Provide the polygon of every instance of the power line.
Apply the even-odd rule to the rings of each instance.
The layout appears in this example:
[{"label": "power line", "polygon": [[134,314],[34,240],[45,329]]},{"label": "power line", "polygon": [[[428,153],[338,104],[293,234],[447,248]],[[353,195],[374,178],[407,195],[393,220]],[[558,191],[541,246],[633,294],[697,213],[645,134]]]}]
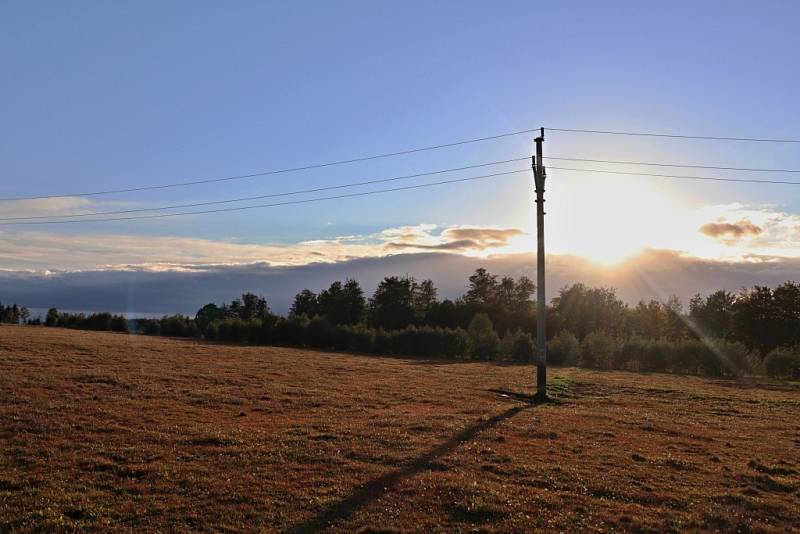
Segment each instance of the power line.
[{"label": "power line", "polygon": [[[389,192],[407,190],[495,177],[524,172],[529,169],[511,171],[403,187],[295,201],[221,209],[142,216],[75,220],[76,218],[103,215],[131,213],[213,205],[317,192],[406,179],[498,164],[527,160],[527,157],[475,165],[383,179],[372,180],[319,188],[217,201],[138,209],[78,214],[0,218],[0,221],[20,221],[18,222],[1,222],[0,225],[24,225],[135,220],[232,211],[287,205],[361,196]],[[691,180],[792,185],[800,185],[800,182],[775,180],[739,179],[733,178],[634,172],[594,169],[548,166],[547,169],[580,172],[585,172]],[[52,218],[71,219],[54,221],[33,221],[33,219],[54,219]],[[554,159],[568,159],[566,158],[550,158]]]},{"label": "power line", "polygon": [[548,166],[547,170],[558,170],[612,174],[640,176],[658,177],[674,179],[695,180],[715,181],[726,182],[755,183],[773,184],[794,185],[800,185],[800,182],[791,181],[769,180],[745,179],[700,176],[647,173],[632,172],[608,170],[560,167]]},{"label": "power line", "polygon": [[[0,197],[0,202],[73,197],[85,197],[156,190],[246,179],[329,167],[417,153],[510,137],[524,134],[538,132],[539,128],[527,129],[445,143],[365,156],[354,158],[246,174],[145,186],[75,193],[10,197]],[[595,134],[710,140],[742,141],[784,143],[800,143],[800,139],[755,138],[745,137],[703,136],[659,133],[559,128],[546,128],[552,131]],[[775,172],[799,172],[798,170],[770,169],[746,169],[722,167],[654,164],[649,165],[695,168],[717,168],[725,170],[733,170]],[[646,163],[620,162],[619,163],[644,164]],[[568,159],[566,158],[548,158],[552,159]]]},{"label": "power line", "polygon": [[348,159],[261,172],[217,178],[205,179],[158,185],[145,186],[121,189],[87,192],[67,194],[30,196],[24,197],[10,197],[0,198],[0,201],[13,201],[55,198],[95,196],[151,190],[155,190],[245,179],[256,177],[296,172],[348,164],[423,152],[509,137],[538,131],[538,128],[534,128],[463,140],[447,143],[372,155]]},{"label": "power line", "polygon": [[357,197],[392,192],[418,189],[422,188],[493,178],[526,172],[530,172],[530,168],[503,172],[415,185],[354,193],[340,195],[274,203],[208,210],[173,213],[110,218],[75,220],[7,222],[0,223],[0,226],[15,225],[37,225],[119,221],[149,219],[227,212],[280,206],[302,204],[330,200]]},{"label": "power line", "polygon": [[800,139],[786,139],[764,138],[710,136],[685,135],[658,133],[597,130],[558,128],[546,128],[547,130],[564,132],[611,135],[652,137],[690,139],[709,140],[739,141],[758,142],[781,143],[800,143]]},{"label": "power line", "polygon": [[790,173],[800,173],[800,169],[753,168],[733,167],[685,164],[674,164],[651,162],[591,159],[547,156],[542,159],[551,160],[585,162],[597,163],[620,164],[648,166],[689,168],[723,170],[730,170],[750,172],[767,172]]},{"label": "power line", "polygon": [[419,177],[435,175],[497,165],[529,160],[530,156],[524,157],[445,169],[394,177],[357,182],[286,192],[212,201],[171,205],[157,207],[75,214],[58,214],[34,216],[25,216],[0,218],[0,221],[18,221],[39,219],[74,218],[157,211],[224,204],[312,193],[382,183],[412,179]]},{"label": "power line", "polygon": [[[0,202],[73,197],[85,197],[156,190],[246,179],[257,177],[296,172],[399,156],[493,140],[530,133],[538,132],[540,128],[533,128],[439,144],[334,161],[232,176],[194,180],[164,184],[107,190],[59,194],[10,197],[0,197]],[[672,138],[762,142],[785,143],[800,143],[800,139],[779,139],[686,135],[640,132],[558,128],[547,128],[552,131],[613,135],[657,137]],[[732,168],[729,170],[750,170]]]}]

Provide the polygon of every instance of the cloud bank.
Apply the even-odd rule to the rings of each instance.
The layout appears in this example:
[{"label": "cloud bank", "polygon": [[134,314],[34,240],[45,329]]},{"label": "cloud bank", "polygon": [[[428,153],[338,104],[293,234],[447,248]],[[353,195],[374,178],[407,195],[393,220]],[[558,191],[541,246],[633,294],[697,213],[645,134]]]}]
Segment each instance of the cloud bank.
[{"label": "cloud bank", "polygon": [[[193,313],[205,303],[227,301],[246,290],[266,295],[274,311],[286,312],[295,293],[304,288],[318,290],[341,278],[356,277],[369,295],[383,276],[402,275],[433,279],[444,298],[454,298],[465,293],[467,277],[479,266],[501,275],[535,277],[534,237],[520,228],[421,224],[388,228],[368,235],[346,235],[282,245],[182,237],[103,234],[70,234],[5,227],[0,231],[0,299],[39,308],[54,306],[64,309],[93,311],[98,310],[133,313]],[[559,225],[553,223],[548,260],[548,300],[563,286],[576,282],[616,288],[620,296],[630,303],[649,298],[665,299],[673,293],[687,302],[691,295],[758,284],[775,285],[789,279],[800,280],[800,215],[763,208],[730,205],[707,207],[684,219],[673,217],[665,235],[670,238],[658,247],[624,255],[624,260],[603,265],[563,251],[581,248],[559,233]],[[595,239],[595,247],[602,252],[620,243],[632,247],[628,234],[601,232],[602,238],[590,236],[592,228],[581,224],[582,240]],[[81,211],[94,208],[82,200],[66,199],[61,208]],[[659,242],[647,233],[647,241]]]},{"label": "cloud bank", "polygon": [[402,251],[407,252],[438,250],[456,252],[469,255],[507,252],[506,248],[525,235],[524,231],[513,228],[453,227],[437,230],[437,225],[424,224],[386,229],[376,234],[345,236],[301,242],[289,245],[269,245],[184,237],[147,236],[108,234],[66,235],[40,231],[0,232],[0,269],[40,271],[111,270],[193,270],[210,265],[236,265],[262,262],[274,266],[293,266],[324,262],[338,262],[367,257],[382,257]]},{"label": "cloud bank", "polygon": [[[354,259],[338,262],[288,266],[274,266],[264,263],[241,265],[195,265],[190,271],[137,269],[63,272],[46,274],[23,272],[7,272],[0,274],[0,295],[4,301],[15,301],[37,308],[55,307],[79,310],[102,310],[131,313],[193,313],[205,303],[227,301],[244,291],[251,291],[265,295],[274,311],[286,312],[295,293],[306,287],[317,291],[335,280],[353,277],[360,281],[367,294],[371,294],[381,277],[392,275],[434,279],[442,297],[453,298],[465,293],[468,276],[478,267],[484,267],[497,274],[535,277],[535,257],[530,254],[515,254],[484,257],[471,257],[458,254],[433,252]],[[800,278],[800,259],[754,257],[745,262],[723,262],[688,257],[672,251],[648,250],[613,268],[606,268],[574,256],[554,255],[548,257],[548,300],[563,286],[577,282],[598,286],[615,287],[622,298],[630,303],[649,298],[663,299],[675,293],[686,303],[693,293],[707,293],[720,288],[734,290],[755,284],[776,285],[786,280]]]}]

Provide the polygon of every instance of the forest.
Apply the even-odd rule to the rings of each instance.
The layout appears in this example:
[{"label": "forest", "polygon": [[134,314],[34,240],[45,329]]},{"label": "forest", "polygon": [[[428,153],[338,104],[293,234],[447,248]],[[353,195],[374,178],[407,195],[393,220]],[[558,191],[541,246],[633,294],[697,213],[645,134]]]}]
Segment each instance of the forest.
[{"label": "forest", "polygon": [[[45,318],[26,319],[19,311],[25,307],[1,307],[3,322],[21,322],[93,330],[107,330],[154,335],[193,337],[219,342],[299,346],[368,353],[464,359],[530,361],[534,358],[536,311],[533,299],[537,289],[528,277],[501,277],[479,268],[468,278],[466,293],[455,299],[440,299],[433,281],[394,276],[385,277],[369,298],[355,279],[333,282],[317,293],[307,288],[297,293],[286,317],[271,312],[265,297],[247,292],[227,303],[208,303],[192,317],[175,315],[154,319],[130,319],[109,313],[69,314],[51,308]],[[643,301],[632,307],[621,300],[612,288],[597,288],[578,283],[562,288],[547,307],[547,358],[549,364],[640,371],[656,371],[721,376],[760,374],[792,378],[800,378],[800,284],[788,281],[774,288],[757,286],[734,293],[722,289],[705,296],[695,295],[685,308],[678,298]]]}]

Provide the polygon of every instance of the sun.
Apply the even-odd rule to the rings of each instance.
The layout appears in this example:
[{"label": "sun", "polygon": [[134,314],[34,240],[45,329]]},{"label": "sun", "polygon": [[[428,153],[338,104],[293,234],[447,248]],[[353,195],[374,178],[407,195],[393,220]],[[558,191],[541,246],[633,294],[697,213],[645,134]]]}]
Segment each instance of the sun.
[{"label": "sun", "polygon": [[646,248],[658,248],[672,243],[678,229],[684,234],[686,204],[651,181],[611,175],[602,176],[574,173],[569,175],[553,173],[549,179],[546,226],[549,252],[581,256],[599,264],[610,266],[618,263]]}]

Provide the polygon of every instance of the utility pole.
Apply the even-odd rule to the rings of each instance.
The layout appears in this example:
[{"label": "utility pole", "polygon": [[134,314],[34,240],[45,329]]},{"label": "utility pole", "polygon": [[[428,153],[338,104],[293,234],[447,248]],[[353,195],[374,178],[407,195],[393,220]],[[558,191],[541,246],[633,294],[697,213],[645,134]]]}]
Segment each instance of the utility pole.
[{"label": "utility pole", "polygon": [[537,285],[536,289],[537,297],[537,388],[536,399],[541,400],[547,400],[546,383],[546,316],[545,283],[544,213],[544,198],[546,173],[542,161],[542,147],[544,140],[544,128],[541,128],[540,136],[535,139],[536,154],[533,158],[532,165],[534,174],[537,210]]}]

